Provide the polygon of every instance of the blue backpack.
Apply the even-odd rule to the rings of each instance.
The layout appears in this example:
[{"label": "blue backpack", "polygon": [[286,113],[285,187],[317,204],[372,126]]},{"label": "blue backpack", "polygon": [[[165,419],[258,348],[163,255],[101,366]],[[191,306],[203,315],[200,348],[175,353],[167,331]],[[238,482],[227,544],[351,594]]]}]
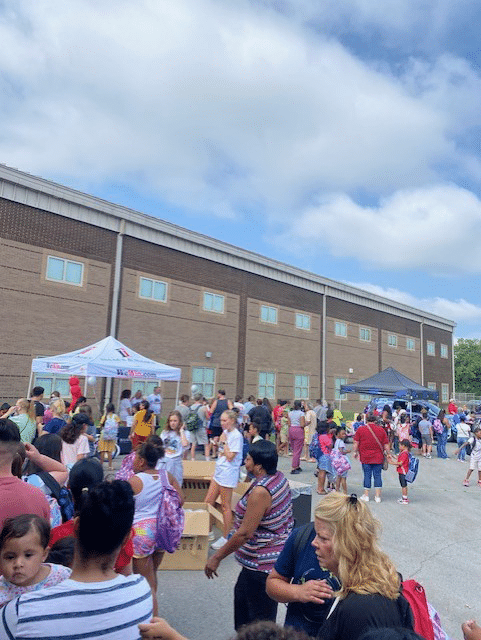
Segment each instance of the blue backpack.
[{"label": "blue backpack", "polygon": [[310,442],[309,449],[309,454],[311,458],[315,458],[318,461],[322,454],[322,452],[319,441],[319,435],[316,431],[312,437],[311,444]]},{"label": "blue backpack", "polygon": [[415,458],[412,454],[409,454],[409,465],[408,470],[405,476],[406,482],[411,483],[415,480],[418,472],[419,466],[419,459]]}]

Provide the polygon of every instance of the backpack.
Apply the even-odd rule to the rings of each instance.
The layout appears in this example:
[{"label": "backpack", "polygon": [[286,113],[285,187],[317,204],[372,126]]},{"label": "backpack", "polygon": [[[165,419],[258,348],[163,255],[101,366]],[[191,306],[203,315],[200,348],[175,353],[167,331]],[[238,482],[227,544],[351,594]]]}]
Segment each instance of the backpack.
[{"label": "backpack", "polygon": [[196,431],[203,426],[203,422],[199,415],[198,416],[198,411],[201,405],[198,408],[193,410],[191,409],[188,414],[184,424],[186,431]]},{"label": "backpack", "polygon": [[337,449],[335,449],[330,453],[332,467],[336,475],[340,475],[345,472],[349,471],[351,469],[351,465],[349,461],[346,456]]},{"label": "backpack", "polygon": [[249,452],[250,443],[251,444],[247,438],[243,437],[242,460],[241,465],[244,465],[245,463],[246,458]]},{"label": "backpack", "polygon": [[409,453],[409,464],[407,473],[405,475],[406,482],[411,483],[415,480],[418,472],[419,466],[419,460]]},{"label": "backpack", "polygon": [[156,523],[155,544],[157,549],[164,550],[170,553],[175,553],[183,533],[185,516],[180,497],[169,481],[166,470],[160,470],[159,475],[162,488],[156,519]]},{"label": "backpack", "polygon": [[104,423],[101,436],[102,440],[109,441],[113,441],[117,439],[118,431],[118,424],[114,417],[107,417]]},{"label": "backpack", "polygon": [[73,496],[68,488],[60,485],[50,473],[46,472],[39,472],[38,475],[50,490],[52,495],[58,503],[63,522],[66,522],[72,519],[74,515],[74,507]]},{"label": "backpack", "polygon": [[436,433],[441,434],[442,434],[444,430],[444,426],[441,421],[437,418],[436,418],[433,423],[433,428]]},{"label": "backpack", "polygon": [[402,594],[409,603],[414,619],[414,631],[427,640],[434,640],[434,631],[428,607],[425,591],[423,587],[415,580],[407,580],[402,582]]},{"label": "backpack", "polygon": [[322,452],[319,441],[319,436],[316,431],[312,437],[311,444],[310,442],[309,449],[309,454],[311,458],[315,458],[317,460],[319,459],[322,453]]}]

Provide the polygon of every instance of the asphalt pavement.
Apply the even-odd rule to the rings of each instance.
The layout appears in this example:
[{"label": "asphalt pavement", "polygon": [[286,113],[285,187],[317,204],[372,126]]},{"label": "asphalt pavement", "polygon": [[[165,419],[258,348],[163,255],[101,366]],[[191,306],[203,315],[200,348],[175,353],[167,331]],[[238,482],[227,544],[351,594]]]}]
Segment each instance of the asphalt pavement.
[{"label": "asphalt pavement", "polygon": [[[455,444],[448,444],[449,460],[420,458],[420,470],[415,483],[409,486],[409,506],[396,503],[401,493],[395,466],[383,473],[382,503],[371,501],[369,506],[382,525],[381,546],[390,556],[404,579],[414,578],[425,587],[428,599],[439,612],[444,629],[453,638],[462,639],[461,622],[471,618],[481,619],[481,525],[481,489],[473,472],[470,486],[466,488],[462,483],[468,464],[459,463],[454,456]],[[234,636],[233,617],[233,588],[240,568],[231,555],[220,564],[218,578],[209,581],[201,571],[160,571],[158,594],[160,616],[164,617],[185,636],[193,640],[225,640]],[[312,514],[321,497],[316,494],[317,481],[313,475],[315,464],[303,462],[303,473],[293,476],[289,474],[291,457],[280,458],[279,467],[288,477],[313,485]],[[353,465],[348,477],[348,491],[362,494],[362,474],[360,464],[353,460]],[[279,604],[278,621],[282,624],[285,614],[285,605]]]}]

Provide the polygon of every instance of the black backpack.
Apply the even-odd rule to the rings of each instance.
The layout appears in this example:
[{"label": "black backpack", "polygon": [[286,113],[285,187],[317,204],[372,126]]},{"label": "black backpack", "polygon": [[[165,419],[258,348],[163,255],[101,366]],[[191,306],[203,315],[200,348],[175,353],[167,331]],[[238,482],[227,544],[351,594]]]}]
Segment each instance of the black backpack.
[{"label": "black backpack", "polygon": [[68,488],[60,485],[50,473],[46,472],[40,472],[38,475],[50,490],[52,495],[57,501],[59,505],[62,518],[62,522],[66,522],[74,517],[74,507],[73,496]]}]

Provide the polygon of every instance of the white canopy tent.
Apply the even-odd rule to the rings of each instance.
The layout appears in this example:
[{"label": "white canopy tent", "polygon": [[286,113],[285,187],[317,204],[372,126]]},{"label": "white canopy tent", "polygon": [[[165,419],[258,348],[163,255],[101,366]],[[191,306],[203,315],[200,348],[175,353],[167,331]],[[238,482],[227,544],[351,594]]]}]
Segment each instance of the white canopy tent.
[{"label": "white canopy tent", "polygon": [[120,342],[112,336],[107,337],[92,345],[68,353],[47,357],[33,358],[29,387],[30,392],[34,373],[45,373],[84,376],[87,383],[87,377],[94,376],[113,378],[143,380],[166,380],[177,381],[176,404],[178,403],[181,369],[160,363],[139,354]]}]

